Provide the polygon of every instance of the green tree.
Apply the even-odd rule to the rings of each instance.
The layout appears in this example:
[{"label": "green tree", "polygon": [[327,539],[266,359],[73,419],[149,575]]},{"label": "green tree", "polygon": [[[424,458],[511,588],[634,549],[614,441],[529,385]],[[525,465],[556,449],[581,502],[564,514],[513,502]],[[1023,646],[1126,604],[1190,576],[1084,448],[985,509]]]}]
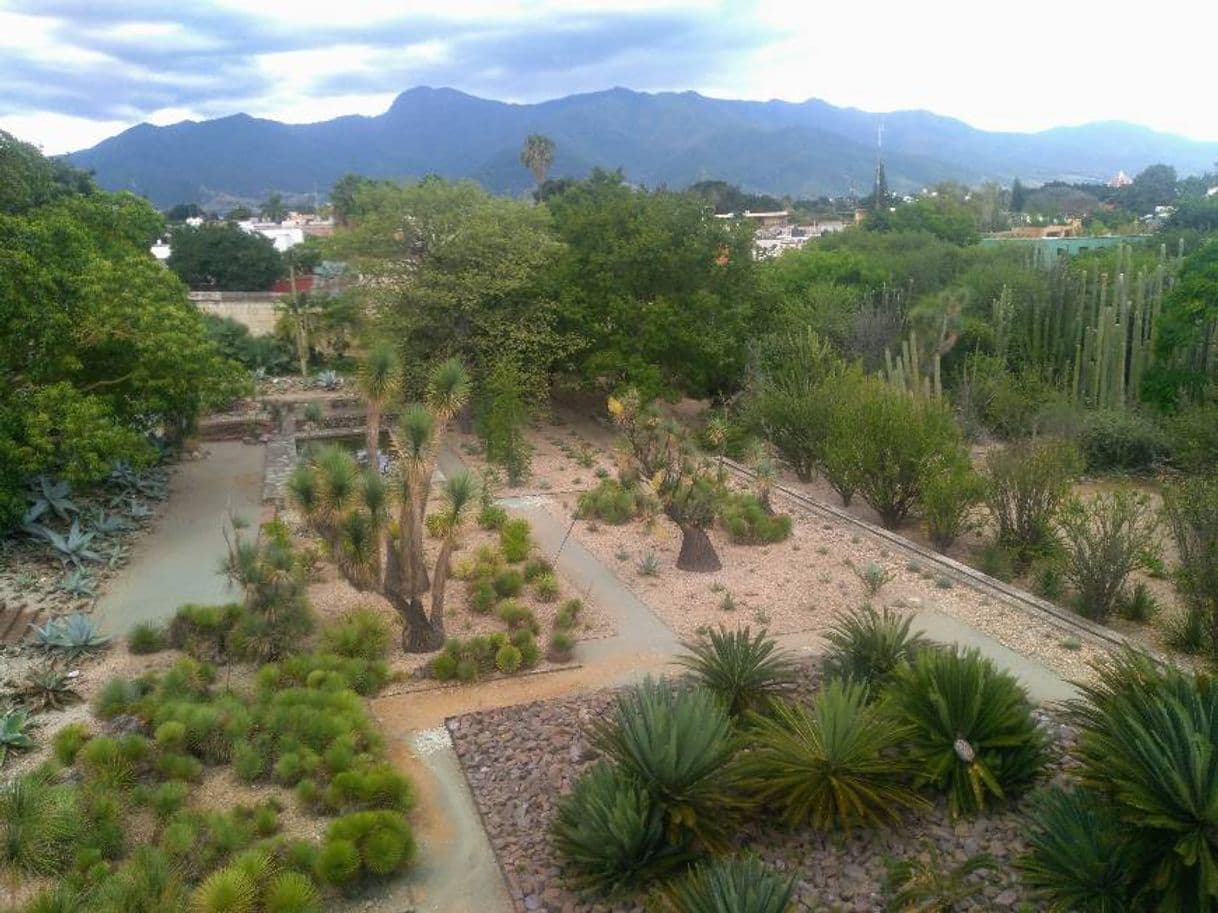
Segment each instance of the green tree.
[{"label": "green tree", "polygon": [[925,232],[937,238],[954,244],[965,245],[976,243],[979,237],[976,217],[971,209],[963,202],[947,192],[940,190],[937,196],[922,197],[911,203],[900,205],[888,217],[888,227],[894,232]]},{"label": "green tree", "polygon": [[1015,178],[1011,189],[1010,208],[1011,212],[1022,212],[1026,203],[1026,189],[1019,179]]},{"label": "green tree", "polygon": [[552,164],[555,147],[553,140],[543,134],[533,133],[527,137],[521,152],[521,162],[532,174],[538,189],[545,183],[547,173]]},{"label": "green tree", "polygon": [[179,223],[184,222],[189,218],[203,217],[204,213],[197,203],[179,203],[167,210],[165,214],[166,220],[171,223]]},{"label": "green tree", "polygon": [[60,197],[75,194],[87,194],[95,190],[90,176],[58,160],[50,160],[44,157],[35,146],[21,141],[0,129],[0,213],[17,214],[48,203]]},{"label": "green tree", "polygon": [[518,367],[503,360],[492,370],[483,386],[478,421],[479,434],[484,439],[487,460],[505,468],[510,485],[516,486],[529,476],[531,462],[531,447],[524,433],[531,417],[527,385]]},{"label": "green tree", "polygon": [[1138,215],[1142,215],[1152,212],[1156,206],[1170,204],[1176,199],[1177,189],[1177,175],[1174,167],[1164,164],[1155,164],[1147,167],[1137,174],[1131,184],[1121,190],[1118,200],[1122,206]]},{"label": "green tree", "polygon": [[1207,386],[1218,379],[1218,241],[1210,240],[1186,257],[1171,291],[1164,298],[1160,315],[1155,326],[1155,359],[1145,376],[1143,393],[1147,398],[1164,406],[1173,406],[1183,401],[1200,398]]},{"label": "green tree", "polygon": [[260,206],[260,213],[263,218],[269,221],[277,223],[281,222],[287,216],[287,208],[280,193],[270,193]]},{"label": "green tree", "polygon": [[242,205],[232,208],[227,214],[227,221],[234,222],[246,221],[252,219],[256,213],[248,207]]},{"label": "green tree", "polygon": [[191,288],[225,291],[261,291],[267,289],[284,274],[283,259],[270,239],[258,234],[245,231],[233,223],[175,227],[171,239],[172,250],[166,264]]}]

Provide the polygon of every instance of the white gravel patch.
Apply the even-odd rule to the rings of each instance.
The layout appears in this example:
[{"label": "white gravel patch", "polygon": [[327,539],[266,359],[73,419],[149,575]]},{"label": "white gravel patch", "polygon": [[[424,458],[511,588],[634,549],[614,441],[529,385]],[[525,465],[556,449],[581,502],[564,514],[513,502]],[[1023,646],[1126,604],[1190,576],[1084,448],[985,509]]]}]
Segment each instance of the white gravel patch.
[{"label": "white gravel patch", "polygon": [[448,729],[444,726],[434,728],[417,731],[410,738],[411,745],[416,754],[422,757],[453,750],[453,743]]}]

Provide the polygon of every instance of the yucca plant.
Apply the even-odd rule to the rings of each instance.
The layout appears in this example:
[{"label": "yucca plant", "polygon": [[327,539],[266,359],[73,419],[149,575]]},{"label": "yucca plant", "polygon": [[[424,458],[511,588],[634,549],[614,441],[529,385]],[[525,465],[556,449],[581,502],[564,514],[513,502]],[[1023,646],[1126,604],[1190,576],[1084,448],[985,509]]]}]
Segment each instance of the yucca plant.
[{"label": "yucca plant", "polygon": [[824,657],[824,670],[827,675],[859,682],[869,688],[872,695],[878,695],[880,688],[887,683],[898,667],[912,661],[919,651],[932,646],[931,642],[920,634],[910,630],[914,617],[885,608],[879,613],[868,603],[859,608],[837,617],[825,636],[830,646]]},{"label": "yucca plant", "polygon": [[1072,714],[1081,731],[1077,755],[1081,763],[1080,778],[1084,785],[1112,798],[1129,846],[1129,875],[1135,896],[1141,905],[1170,913],[1213,908],[1218,902],[1218,685],[1208,676],[1195,676],[1175,668],[1157,669],[1148,657],[1128,649],[1098,667],[1095,682],[1080,686],[1084,698],[1072,705]]},{"label": "yucca plant", "polygon": [[32,747],[34,743],[28,734],[30,722],[26,711],[18,709],[10,709],[0,713],[0,767],[5,761],[9,751],[26,750]]},{"label": "yucca plant", "polygon": [[973,814],[983,810],[992,800],[1009,798],[1030,786],[1047,761],[1047,739],[1035,721],[1027,694],[1012,675],[1000,670],[976,650],[956,650],[921,651],[912,664],[898,668],[888,693],[891,708],[900,723],[909,728],[911,750],[920,767],[919,781],[946,793],[952,815]]},{"label": "yucca plant", "polygon": [[766,866],[754,856],[720,858],[700,863],[683,876],[658,890],[655,897],[655,913],[787,913],[793,909],[794,877],[784,877]]},{"label": "yucca plant", "polygon": [[585,773],[576,783],[572,792],[561,800],[551,830],[551,839],[556,850],[565,863],[564,876],[573,887],[611,898],[635,889],[649,881],[667,875],[693,858],[688,838],[674,843],[666,840],[663,810],[637,781],[602,761]]},{"label": "yucca plant", "polygon": [[668,840],[678,844],[693,836],[710,850],[724,847],[738,817],[725,791],[726,769],[737,748],[730,719],[715,695],[704,689],[690,689],[648,678],[642,684],[618,697],[615,717],[593,725],[592,741],[596,748],[620,767],[623,772],[635,777],[664,813]]},{"label": "yucca plant", "polygon": [[382,420],[385,410],[399,394],[401,383],[401,367],[396,352],[388,342],[381,342],[371,348],[361,365],[357,378],[357,383],[366,405],[366,445],[369,467],[380,474],[379,442]]},{"label": "yucca plant", "polygon": [[904,810],[928,805],[908,786],[912,765],[891,750],[909,734],[890,720],[881,709],[868,704],[864,685],[830,679],[807,707],[775,701],[769,717],[750,716],[749,750],[741,754],[734,768],[735,782],[748,795],[793,827],[809,823],[818,830],[845,828],[855,825],[896,824]]},{"label": "yucca plant", "polygon": [[1054,788],[1036,796],[1028,814],[1027,850],[1017,861],[1023,882],[1035,891],[1050,913],[1131,913],[1128,873],[1136,867],[1121,822],[1113,805],[1090,790]]},{"label": "yucca plant", "polygon": [[760,709],[771,696],[795,680],[795,667],[789,655],[777,649],[775,642],[763,630],[754,635],[746,627],[735,631],[711,630],[703,641],[687,645],[688,654],[678,658],[678,662],[690,670],[701,685],[717,696],[732,718],[738,718],[746,711]]},{"label": "yucca plant", "polygon": [[993,869],[997,866],[994,858],[986,854],[973,855],[956,865],[949,864],[934,844],[927,842],[923,848],[923,857],[911,856],[892,862],[889,866],[885,883],[886,909],[890,913],[951,913],[962,908],[962,904],[975,898],[983,892],[984,882],[968,877],[980,871]]}]

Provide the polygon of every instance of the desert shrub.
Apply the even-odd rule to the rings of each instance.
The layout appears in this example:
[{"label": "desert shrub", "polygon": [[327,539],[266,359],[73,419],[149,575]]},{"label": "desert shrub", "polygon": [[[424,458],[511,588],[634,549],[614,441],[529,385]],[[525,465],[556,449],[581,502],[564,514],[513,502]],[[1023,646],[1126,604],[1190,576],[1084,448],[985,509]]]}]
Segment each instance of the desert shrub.
[{"label": "desert shrub", "polygon": [[512,633],[511,644],[520,651],[522,668],[527,669],[533,668],[540,659],[541,652],[536,643],[533,630],[526,628],[522,628]]},{"label": "desert shrub", "polygon": [[[444,650],[432,663],[432,675],[441,680],[455,679],[465,682],[475,681],[480,674],[487,673],[495,669],[495,658],[501,647],[508,643],[507,637],[500,632],[488,635],[479,635],[464,641],[452,637],[446,642]],[[515,633],[531,636],[529,629],[525,628]],[[517,603],[513,603],[525,612],[532,612]]]},{"label": "desert shrub", "polygon": [[719,505],[719,518],[732,541],[739,544],[768,544],[784,541],[791,535],[792,521],[788,515],[769,513],[754,495],[747,493],[731,493],[722,498]]},{"label": "desert shrub", "polygon": [[468,599],[468,605],[471,611],[477,614],[485,614],[491,611],[500,599],[499,595],[495,588],[493,581],[483,578],[474,580],[467,589]]},{"label": "desert shrub", "polygon": [[1087,617],[1101,622],[1105,622],[1124,594],[1127,578],[1144,563],[1144,557],[1155,545],[1156,522],[1148,510],[1145,499],[1128,490],[1093,497],[1088,503],[1075,497],[1066,503],[1056,519],[1063,553],[1063,574],[1076,590],[1078,610]]},{"label": "desert shrub", "polygon": [[888,682],[899,667],[912,661],[920,651],[932,645],[922,634],[911,631],[913,616],[899,613],[887,608],[878,613],[871,605],[865,605],[850,612],[839,615],[825,635],[829,646],[822,663],[826,675],[860,683],[868,688],[873,697]]},{"label": "desert shrub", "polygon": [[362,695],[376,694],[389,679],[389,669],[384,660],[323,654],[306,653],[287,657],[277,664],[268,664],[259,670],[260,681],[268,680],[274,672],[273,689],[291,686],[337,691],[348,689]]},{"label": "desert shrub", "polygon": [[678,662],[691,671],[698,682],[718,698],[731,717],[739,718],[748,710],[761,710],[772,696],[795,680],[795,667],[790,657],[777,649],[776,643],[761,630],[754,636],[747,627],[736,631],[712,630],[700,641],[687,645],[688,653],[678,658]]},{"label": "desert shrub", "polygon": [[894,578],[894,573],[875,560],[871,560],[861,567],[855,565],[851,562],[850,566],[863,585],[868,597],[875,597]]},{"label": "desert shrub", "polygon": [[318,880],[325,884],[342,886],[349,883],[359,876],[361,865],[359,852],[354,842],[348,840],[328,839],[323,844],[315,862],[314,873]]},{"label": "desert shrub", "polygon": [[517,563],[527,560],[531,546],[531,529],[527,520],[521,519],[513,519],[506,522],[500,529],[500,548],[504,559],[510,563]]},{"label": "desert shrub", "polygon": [[1119,598],[1114,607],[1116,614],[1128,620],[1141,623],[1146,623],[1153,619],[1161,610],[1161,606],[1144,581],[1138,581],[1132,590],[1125,590]]},{"label": "desert shrub", "polygon": [[267,764],[266,748],[257,741],[241,742],[235,747],[232,760],[234,772],[241,781],[248,783],[256,781],[265,773]]},{"label": "desert shrub", "polygon": [[137,775],[144,766],[150,753],[148,740],[138,735],[121,736],[99,736],[89,740],[81,749],[77,757],[77,764],[83,772],[85,780],[108,788],[125,789],[133,786]]},{"label": "desert shrub", "polygon": [[1018,557],[1012,548],[1000,542],[987,542],[978,547],[974,553],[974,563],[978,569],[989,576],[1002,581],[1008,582],[1015,578]]},{"label": "desert shrub", "polygon": [[91,737],[88,727],[83,723],[78,722],[61,727],[52,738],[52,751],[57,761],[64,766],[69,766],[74,763],[80,750]]},{"label": "desert shrub", "polygon": [[663,812],[670,838],[682,842],[687,836],[712,849],[723,846],[728,836],[734,832],[735,815],[724,802],[727,768],[736,748],[730,719],[718,698],[706,690],[681,688],[672,683],[647,679],[640,685],[618,696],[614,717],[595,723],[592,732],[593,746],[625,772],[637,778]]},{"label": "desert shrub", "polygon": [[76,792],[72,787],[52,784],[36,773],[19,775],[0,786],[0,866],[33,875],[54,875],[62,872],[69,862],[81,836],[81,818]]},{"label": "desert shrub", "polygon": [[500,672],[506,674],[512,674],[520,670],[522,660],[520,650],[511,644],[505,644],[496,652],[495,665]]},{"label": "desert shrub", "polygon": [[507,510],[502,507],[491,503],[482,506],[476,520],[478,526],[485,530],[500,530],[508,520]]},{"label": "desert shrub", "polygon": [[543,557],[536,557],[528,560],[525,564],[523,570],[523,576],[526,583],[535,583],[538,579],[547,575],[553,575],[554,569],[553,564],[547,559]]},{"label": "desert shrub", "polygon": [[539,600],[546,602],[552,602],[557,599],[560,592],[560,586],[557,577],[552,573],[546,573],[536,579],[534,585],[536,594]]},{"label": "desert shrub", "polygon": [[364,765],[357,769],[343,771],[335,775],[326,791],[326,802],[329,808],[336,811],[344,811],[375,809],[385,809],[407,812],[415,806],[414,785],[387,763],[378,762]]},{"label": "desert shrub", "polygon": [[1133,471],[1146,471],[1151,469],[1166,457],[1168,450],[1167,438],[1157,423],[1149,415],[1130,409],[1088,411],[1084,417],[1078,438],[1079,448],[1088,472]]},{"label": "desert shrub", "polygon": [[1042,559],[1034,564],[1032,569],[1033,583],[1033,588],[1036,594],[1047,600],[1054,601],[1060,599],[1064,591],[1064,577],[1060,561],[1055,559]]},{"label": "desert shrub", "polygon": [[90,908],[101,913],[151,913],[155,911],[180,911],[186,909],[187,887],[180,868],[163,848],[146,845],[135,847],[130,857],[119,866],[112,877],[101,881]]},{"label": "desert shrub", "polygon": [[[321,858],[326,856],[327,850],[335,844],[353,846],[357,854],[356,870],[348,875],[349,867],[340,868],[340,873],[348,876],[337,883],[362,875],[385,876],[401,870],[413,861],[415,853],[414,836],[403,813],[387,810],[352,812],[337,819],[328,827]],[[350,855],[344,851],[348,866]]]},{"label": "desert shrub", "polygon": [[972,527],[972,517],[974,510],[984,497],[984,481],[965,459],[933,463],[923,474],[920,505],[921,515],[931,544],[940,552],[945,552],[958,538]]},{"label": "desert shrub", "polygon": [[257,899],[257,888],[245,872],[233,866],[229,866],[212,872],[195,890],[191,899],[191,908],[198,913],[253,913]]},{"label": "desert shrub", "polygon": [[340,620],[328,626],[322,633],[323,651],[345,657],[371,660],[383,659],[389,650],[390,632],[388,624],[378,613],[368,608],[358,607],[347,611]]},{"label": "desert shrub", "polygon": [[316,887],[309,877],[298,871],[283,871],[275,874],[266,885],[262,902],[264,913],[321,913],[322,909]]},{"label": "desert shrub", "polygon": [[1052,913],[1124,913],[1130,909],[1128,872],[1135,867],[1129,847],[1122,834],[1122,823],[1114,808],[1088,790],[1053,788],[1035,796],[1028,813],[1025,835],[1027,850],[1016,861],[1024,884],[1031,888]]},{"label": "desert shrub", "polygon": [[753,856],[732,856],[701,862],[679,878],[660,888],[656,899],[658,913],[789,913],[793,908],[795,876],[782,876]]},{"label": "desert shrub", "polygon": [[534,632],[538,630],[538,624],[532,611],[526,606],[512,599],[502,601],[496,610],[496,614],[508,627],[512,631],[526,629]]},{"label": "desert shrub", "polygon": [[167,629],[169,643],[173,648],[183,650],[200,661],[217,661],[227,656],[230,634],[245,611],[241,605],[233,603],[225,605],[210,605],[184,604],[178,608]]},{"label": "desert shrub", "polygon": [[911,752],[918,764],[918,780],[946,793],[952,815],[971,814],[984,810],[991,800],[1010,798],[1029,786],[1046,762],[1046,738],[1036,724],[1028,697],[1016,679],[973,650],[922,650],[910,664],[898,668],[887,694],[898,722],[910,729]]},{"label": "desert shrub", "polygon": [[957,863],[930,841],[923,841],[920,852],[889,861],[883,887],[883,895],[887,902],[884,909],[912,913],[933,913],[976,908],[977,899],[985,892],[986,885],[983,880],[972,877],[977,871],[997,869],[997,861],[989,854],[974,854]]},{"label": "desert shrub", "polygon": [[580,495],[577,504],[576,516],[581,519],[595,520],[615,525],[623,524],[643,514],[643,501],[645,496],[637,486],[628,486],[615,479],[604,479],[594,488]]},{"label": "desert shrub", "polygon": [[167,632],[165,626],[149,622],[142,622],[132,627],[127,637],[128,649],[132,654],[143,655],[160,652],[166,649],[169,645]]},{"label": "desert shrub", "polygon": [[103,719],[111,719],[119,714],[132,712],[144,694],[144,689],[138,682],[116,677],[108,680],[96,694],[93,701],[93,709],[96,715]]},{"label": "desert shrub", "polygon": [[575,638],[565,630],[555,630],[551,636],[547,655],[551,661],[563,663],[570,661],[576,644]]},{"label": "desert shrub", "polygon": [[769,717],[752,716],[748,751],[736,762],[736,783],[757,802],[793,826],[809,823],[818,830],[896,822],[904,809],[926,805],[907,785],[912,766],[893,750],[908,733],[869,703],[865,685],[832,679],[819,690],[809,708],[776,701]]},{"label": "desert shrub", "polygon": [[570,794],[560,800],[551,831],[553,845],[565,863],[564,874],[571,885],[611,899],[674,871],[692,858],[688,838],[674,844],[667,839],[664,810],[635,778],[601,761],[579,778]]},{"label": "desert shrub", "polygon": [[496,574],[492,582],[496,594],[502,598],[518,596],[522,592],[524,584],[523,576],[519,571],[512,569],[506,569]]},{"label": "desert shrub", "polygon": [[159,747],[168,750],[180,750],[186,744],[186,727],[183,722],[176,720],[169,720],[158,726],[155,731],[154,737]]},{"label": "desert shrub", "polygon": [[444,651],[431,662],[431,675],[439,681],[448,681],[456,678],[459,657]]},{"label": "desert shrub", "polygon": [[156,816],[159,821],[164,822],[172,818],[177,812],[183,808],[189,794],[189,787],[184,783],[176,781],[171,781],[157,784],[148,791],[146,798],[146,803]]},{"label": "desert shrub", "polygon": [[1167,429],[1173,463],[1188,472],[1202,474],[1211,472],[1218,452],[1218,399],[1183,410],[1168,420]]},{"label": "desert shrub", "polygon": [[1207,478],[1184,479],[1168,487],[1164,492],[1163,513],[1175,544],[1179,563],[1175,576],[1174,583],[1186,610],[1176,638],[1184,642],[1195,640],[1198,633],[1204,649],[1218,652],[1218,475]]},{"label": "desert shrub", "polygon": [[554,626],[556,630],[568,630],[574,627],[579,614],[583,607],[582,601],[576,597],[564,601],[554,619]]},{"label": "desert shrub", "polygon": [[196,782],[201,779],[203,772],[203,765],[201,761],[190,755],[172,752],[164,752],[156,759],[156,768],[159,775],[168,780],[191,782]]},{"label": "desert shrub", "polygon": [[1081,458],[1074,444],[1051,441],[1037,441],[1011,446],[991,453],[986,460],[986,502],[995,520],[999,543],[1014,550],[1023,562],[1051,549],[1053,545],[1053,522],[1060,507],[1069,492],[1071,484],[1082,468]]}]

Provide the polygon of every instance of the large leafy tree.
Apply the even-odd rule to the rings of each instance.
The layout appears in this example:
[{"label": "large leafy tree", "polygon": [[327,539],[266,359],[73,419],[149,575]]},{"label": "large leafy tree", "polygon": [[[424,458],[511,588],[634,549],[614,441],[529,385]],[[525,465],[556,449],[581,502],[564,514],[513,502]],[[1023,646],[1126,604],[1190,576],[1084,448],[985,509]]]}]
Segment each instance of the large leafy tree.
[{"label": "large leafy tree", "polygon": [[1163,301],[1161,315],[1156,325],[1155,360],[1144,381],[1144,395],[1164,405],[1173,405],[1181,399],[1197,398],[1208,385],[1218,380],[1218,240],[1210,240],[1186,258],[1174,285]]},{"label": "large leafy tree", "polygon": [[174,229],[171,240],[172,250],[166,265],[191,288],[224,291],[261,291],[267,289],[286,272],[283,259],[270,239],[255,233],[247,232],[233,222],[219,224],[206,224],[199,226],[182,226]]},{"label": "large leafy tree", "polygon": [[683,392],[696,396],[729,394],[739,388],[744,372],[746,339],[755,332],[758,315],[757,268],[752,251],[752,230],[748,226],[714,218],[707,202],[692,194],[639,191],[625,184],[620,173],[600,172],[547,201],[567,250],[559,269],[563,326],[584,342],[573,363],[586,380],[612,387],[635,386],[647,397],[660,392]]}]

